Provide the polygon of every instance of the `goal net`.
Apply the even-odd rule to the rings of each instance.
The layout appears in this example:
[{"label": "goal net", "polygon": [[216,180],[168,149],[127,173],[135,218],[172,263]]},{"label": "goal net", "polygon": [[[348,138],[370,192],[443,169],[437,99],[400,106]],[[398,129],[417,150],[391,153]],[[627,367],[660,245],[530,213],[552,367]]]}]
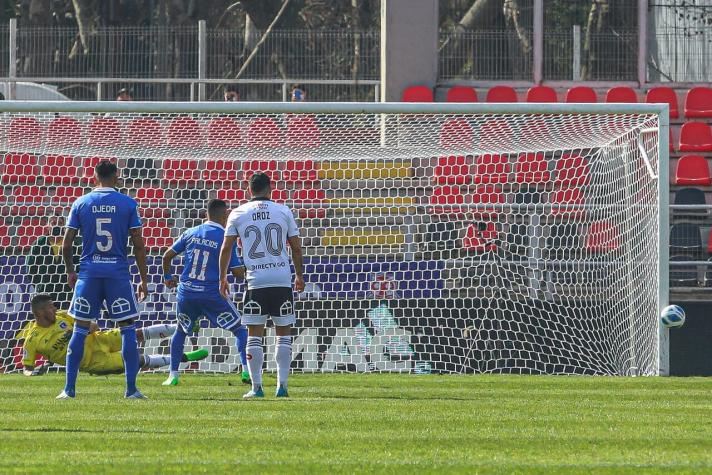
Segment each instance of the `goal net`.
[{"label": "goal net", "polygon": [[[298,320],[295,330],[293,371],[510,373],[653,375],[660,371],[658,308],[664,304],[666,251],[661,226],[661,199],[666,192],[667,161],[660,162],[660,107],[651,105],[339,104],[21,103],[1,102],[2,120],[0,303],[0,373],[21,368],[21,330],[32,317],[29,302],[34,292],[49,292],[63,310],[71,297],[57,249],[69,205],[92,187],[93,166],[105,157],[116,161],[123,174],[123,191],[139,201],[149,253],[150,295],[141,305],[140,325],[175,321],[175,293],[161,284],[160,254],[186,229],[203,221],[207,199],[222,198],[234,207],[249,199],[245,179],[257,170],[270,174],[275,185],[272,198],[291,207],[300,226],[305,255],[306,290],[295,297]],[[203,323],[203,329],[186,344],[210,349],[210,358],[182,369],[212,372],[234,372],[239,363],[233,335]],[[144,351],[168,354],[168,340],[150,340]],[[273,332],[266,339],[266,368],[273,369]],[[239,302],[244,286],[234,283],[235,299]]]}]

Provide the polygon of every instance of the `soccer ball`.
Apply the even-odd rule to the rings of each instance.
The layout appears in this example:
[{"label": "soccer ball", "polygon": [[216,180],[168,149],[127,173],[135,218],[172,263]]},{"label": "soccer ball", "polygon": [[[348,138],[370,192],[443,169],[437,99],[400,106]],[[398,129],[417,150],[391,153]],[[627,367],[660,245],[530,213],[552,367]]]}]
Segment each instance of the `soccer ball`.
[{"label": "soccer ball", "polygon": [[661,313],[661,322],[664,327],[671,328],[680,327],[684,324],[685,320],[685,313],[683,309],[679,306],[675,305],[671,305],[664,308]]}]

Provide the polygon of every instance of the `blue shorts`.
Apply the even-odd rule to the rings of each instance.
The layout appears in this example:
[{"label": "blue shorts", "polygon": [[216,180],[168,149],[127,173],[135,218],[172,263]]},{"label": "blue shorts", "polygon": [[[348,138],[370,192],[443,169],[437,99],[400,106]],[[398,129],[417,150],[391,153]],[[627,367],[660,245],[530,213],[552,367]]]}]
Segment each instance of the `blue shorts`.
[{"label": "blue shorts", "polygon": [[177,297],[177,313],[178,321],[185,333],[190,334],[192,333],[195,323],[204,317],[208,319],[212,325],[228,330],[238,327],[241,322],[240,314],[233,303],[223,297],[219,293],[206,295],[202,294],[179,293]]},{"label": "blue shorts", "polygon": [[78,279],[74,292],[68,314],[78,320],[95,320],[101,317],[101,311],[105,303],[109,319],[120,321],[138,317],[138,312],[135,292],[131,281],[122,279],[94,278]]}]

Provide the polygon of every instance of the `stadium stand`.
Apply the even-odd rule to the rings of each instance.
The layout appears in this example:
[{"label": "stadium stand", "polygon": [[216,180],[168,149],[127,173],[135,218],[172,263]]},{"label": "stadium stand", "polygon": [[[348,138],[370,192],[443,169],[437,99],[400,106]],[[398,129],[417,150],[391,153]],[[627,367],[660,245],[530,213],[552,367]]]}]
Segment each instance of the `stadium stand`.
[{"label": "stadium stand", "polygon": [[122,142],[122,132],[118,119],[107,117],[93,119],[89,126],[88,135],[88,145],[96,147],[112,147],[119,146]]},{"label": "stadium stand", "polygon": [[217,159],[215,160],[208,160],[204,170],[202,170],[202,178],[205,183],[210,184],[219,184],[228,181],[235,181],[239,179],[242,168],[241,162],[238,160],[223,160]]},{"label": "stadium stand", "polygon": [[670,119],[676,119],[680,118],[677,95],[675,91],[670,87],[662,86],[660,87],[653,87],[646,93],[645,100],[646,103],[668,103],[670,107]]},{"label": "stadium stand", "polygon": [[53,119],[49,122],[47,134],[47,141],[50,146],[58,147],[65,146],[76,146],[82,144],[82,129],[80,123],[76,118],[68,117],[58,117]]},{"label": "stadium stand", "polygon": [[163,170],[163,180],[167,187],[181,187],[183,186],[194,187],[201,178],[201,173],[199,169],[199,161],[186,159],[164,159],[162,164]]},{"label": "stadium stand", "polygon": [[685,254],[689,257],[695,257],[700,255],[702,250],[702,243],[699,225],[694,223],[675,223],[670,229],[670,238],[669,245],[671,254]]},{"label": "stadium stand", "polygon": [[475,157],[475,161],[473,183],[477,184],[500,183],[506,183],[510,180],[511,166],[508,155],[504,154],[486,154]]},{"label": "stadium stand", "polygon": [[712,118],[712,88],[708,87],[694,87],[689,89],[685,98],[684,108],[685,118]]},{"label": "stadium stand", "polygon": [[594,103],[598,102],[598,98],[596,93],[593,88],[586,86],[577,86],[569,89],[566,93],[565,102],[570,103]]},{"label": "stadium stand", "polygon": [[162,145],[163,141],[163,131],[161,125],[157,120],[150,118],[137,118],[130,121],[127,136],[127,145],[133,147],[156,147]]},{"label": "stadium stand", "polygon": [[11,150],[14,147],[38,147],[42,141],[42,128],[39,121],[35,118],[29,117],[14,118],[10,121],[10,125],[8,131],[8,146]]},{"label": "stadium stand", "polygon": [[418,85],[405,88],[402,95],[402,102],[433,102],[433,93],[432,89],[426,86]]},{"label": "stadium stand", "polygon": [[606,221],[595,221],[590,224],[587,230],[585,241],[585,246],[588,252],[597,254],[614,251],[620,247],[621,243],[621,238],[619,230],[613,223]]},{"label": "stadium stand", "polygon": [[477,94],[474,88],[465,86],[455,86],[448,89],[446,99],[447,102],[463,103],[474,102],[478,102]]},{"label": "stadium stand", "polygon": [[189,117],[177,117],[172,120],[168,126],[167,133],[167,144],[172,147],[187,147],[196,148],[202,146],[202,141],[201,128],[197,121]]},{"label": "stadium stand", "polygon": [[[705,194],[700,188],[681,188],[675,194],[673,204],[678,205],[702,205],[706,204]],[[675,218],[690,217],[697,218],[706,216],[709,212],[704,209],[676,209],[672,211]]]},{"label": "stadium stand", "polygon": [[282,174],[281,179],[287,184],[294,185],[312,186],[318,179],[316,163],[312,160],[287,160],[285,163],[285,168]]},{"label": "stadium stand", "polygon": [[556,175],[554,185],[557,188],[561,188],[573,186],[579,186],[588,184],[590,175],[588,161],[584,157],[574,154],[559,158],[556,163]]},{"label": "stadium stand", "polygon": [[8,153],[3,156],[2,183],[7,184],[36,183],[40,170],[38,163],[38,159],[36,156],[24,153]]},{"label": "stadium stand", "polygon": [[638,98],[637,94],[635,90],[629,87],[625,86],[617,86],[609,89],[606,94],[605,102],[610,103],[634,103],[638,102]]},{"label": "stadium stand", "polygon": [[712,131],[707,123],[699,122],[685,122],[680,129],[680,138],[678,150],[682,152],[712,152]]},{"label": "stadium stand", "polygon": [[207,131],[207,143],[209,148],[217,148],[221,149],[228,148],[239,148],[242,144],[241,134],[242,132],[240,125],[231,117],[220,117],[209,120]]},{"label": "stadium stand", "polygon": [[493,251],[497,249],[496,241],[498,237],[498,233],[494,222],[478,222],[469,224],[466,229],[465,235],[462,241],[462,249],[469,253],[478,253],[488,251]]},{"label": "stadium stand", "polygon": [[[669,278],[671,287],[696,287],[698,284],[698,272],[696,266],[683,266],[675,265],[670,267]],[[682,262],[689,261],[690,257],[687,255],[671,255],[669,259],[672,262]]]},{"label": "stadium stand", "polygon": [[81,176],[79,172],[79,167],[76,165],[77,161],[74,157],[60,155],[58,156],[52,155],[45,157],[45,162],[42,168],[42,172],[44,184],[49,185],[70,185],[77,184],[81,181]]},{"label": "stadium stand", "polygon": [[489,89],[486,96],[486,102],[495,103],[506,102],[518,102],[518,97],[517,93],[513,87],[507,86],[496,86]]},{"label": "stadium stand", "polygon": [[515,181],[520,184],[540,184],[549,182],[550,178],[550,174],[547,161],[543,153],[522,153],[517,157]]},{"label": "stadium stand", "polygon": [[708,161],[702,155],[683,155],[678,161],[675,173],[675,185],[685,185],[708,186],[712,183]]},{"label": "stadium stand", "polygon": [[473,162],[471,157],[459,156],[445,156],[438,158],[438,162],[434,169],[434,180],[436,184],[455,184],[459,185],[471,183],[473,178],[472,168]]},{"label": "stadium stand", "polygon": [[546,86],[536,86],[529,88],[526,94],[526,102],[533,103],[549,103],[558,102],[557,93],[553,88]]}]

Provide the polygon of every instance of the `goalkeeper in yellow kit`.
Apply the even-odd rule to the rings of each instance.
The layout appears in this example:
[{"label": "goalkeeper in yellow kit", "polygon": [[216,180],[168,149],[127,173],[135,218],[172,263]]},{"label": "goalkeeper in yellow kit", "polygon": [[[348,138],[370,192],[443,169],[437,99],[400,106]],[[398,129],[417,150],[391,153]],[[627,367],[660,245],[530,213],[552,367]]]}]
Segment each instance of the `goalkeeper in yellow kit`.
[{"label": "goalkeeper in yellow kit", "polygon": [[[28,376],[42,374],[34,368],[36,357],[41,354],[51,363],[65,364],[68,344],[72,334],[74,319],[64,311],[58,311],[51,297],[46,294],[38,294],[33,297],[31,304],[34,320],[28,323],[18,337],[24,339],[22,361],[24,374]],[[93,374],[104,374],[123,373],[124,367],[121,351],[121,335],[119,329],[101,331],[93,322],[90,326],[90,334],[86,337],[84,354],[80,364],[80,370]],[[137,339],[139,343],[152,338],[169,338],[175,331],[177,326],[160,324],[142,328],[137,330]],[[140,366],[145,369],[155,368],[168,365],[170,361],[170,355],[140,355]],[[182,361],[197,361],[208,357],[208,350],[200,349],[183,355]]]}]

